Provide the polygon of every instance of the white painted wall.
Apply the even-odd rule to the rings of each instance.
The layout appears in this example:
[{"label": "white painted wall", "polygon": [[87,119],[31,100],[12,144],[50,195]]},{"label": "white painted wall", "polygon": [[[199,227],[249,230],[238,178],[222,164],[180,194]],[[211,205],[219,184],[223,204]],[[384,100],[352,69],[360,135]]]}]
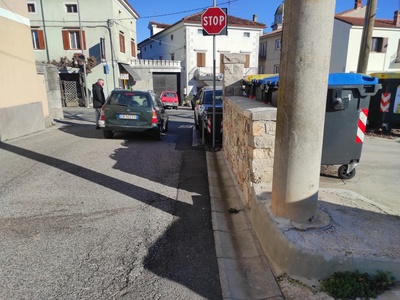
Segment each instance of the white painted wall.
[{"label": "white painted wall", "polygon": [[[159,59],[160,55],[164,59],[170,59],[170,52],[175,53],[175,60],[180,60],[182,63],[182,74],[181,79],[182,95],[185,88],[187,94],[196,92],[198,88],[193,77],[196,70],[205,73],[212,73],[213,69],[213,36],[203,36],[201,24],[185,23],[181,22],[149,38],[141,43],[141,57],[144,59]],[[228,36],[220,35],[216,36],[216,73],[220,73],[220,54],[227,53],[241,53],[250,55],[250,68],[245,68],[245,74],[257,74],[258,63],[259,39],[262,33],[262,29],[239,27],[228,27]],[[197,52],[202,52],[206,53],[206,67],[197,68]],[[243,32],[248,32],[251,37],[245,37]],[[171,38],[172,34],[174,38],[172,42]]]}]

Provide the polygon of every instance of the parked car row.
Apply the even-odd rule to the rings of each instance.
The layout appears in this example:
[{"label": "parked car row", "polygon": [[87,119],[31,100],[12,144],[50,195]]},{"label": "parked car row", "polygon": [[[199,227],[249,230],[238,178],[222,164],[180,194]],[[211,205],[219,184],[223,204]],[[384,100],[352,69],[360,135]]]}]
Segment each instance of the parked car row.
[{"label": "parked car row", "polygon": [[[163,132],[168,132],[168,127],[169,117],[166,108],[173,108],[178,109],[179,102],[177,93],[172,91],[163,91],[159,97],[151,91],[126,90],[122,89],[116,89],[111,92],[101,110],[99,125],[103,132],[104,137],[108,139],[113,138],[116,132],[142,132],[150,134],[155,140],[160,140]],[[194,118],[195,128],[199,130],[200,136],[207,131],[207,125],[212,114],[213,104],[213,87],[205,87],[199,90],[194,107]],[[222,115],[222,88],[218,87],[215,91],[215,102],[216,114],[220,114],[216,123],[217,127],[221,127]]]},{"label": "parked car row", "polygon": [[[208,133],[212,126],[211,121],[211,117],[213,110],[213,87],[205,87],[200,90],[199,95],[196,101],[194,111],[194,118],[195,126],[199,131],[201,137],[203,133],[203,131]],[[216,127],[221,127],[223,102],[222,101],[222,88],[218,86],[215,90],[215,111],[218,116],[216,119]]]}]

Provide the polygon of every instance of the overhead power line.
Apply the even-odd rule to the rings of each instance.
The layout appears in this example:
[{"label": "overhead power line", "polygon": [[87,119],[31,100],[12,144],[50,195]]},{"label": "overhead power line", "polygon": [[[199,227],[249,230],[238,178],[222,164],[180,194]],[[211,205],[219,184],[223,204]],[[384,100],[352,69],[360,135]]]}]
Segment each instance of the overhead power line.
[{"label": "overhead power line", "polygon": [[[209,6],[205,7],[203,7],[187,10],[183,11],[175,12],[164,14],[157,15],[147,16],[140,17],[140,19],[147,19],[161,17],[169,16],[174,15],[182,14],[190,12],[203,10],[208,8]],[[233,2],[240,1],[238,0],[231,0],[229,1],[223,2],[218,4],[218,6],[226,4],[229,4]],[[126,18],[124,19],[118,19],[120,20],[133,19],[131,18]]]}]

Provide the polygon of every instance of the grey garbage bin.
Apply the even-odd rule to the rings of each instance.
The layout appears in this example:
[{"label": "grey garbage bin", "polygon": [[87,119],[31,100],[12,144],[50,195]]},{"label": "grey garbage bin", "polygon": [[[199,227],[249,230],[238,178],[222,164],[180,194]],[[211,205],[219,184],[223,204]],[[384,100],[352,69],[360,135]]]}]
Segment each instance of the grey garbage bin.
[{"label": "grey garbage bin", "polygon": [[[366,125],[370,100],[371,96],[375,95],[381,87],[377,78],[356,73],[333,73],[329,74],[327,95],[326,100],[326,111],[324,129],[323,148],[322,152],[321,165],[341,165],[338,170],[338,176],[342,179],[352,179],[355,175],[355,170],[360,160]],[[277,94],[279,77],[269,81],[269,90],[273,93],[267,96],[271,98],[271,104],[277,107]],[[310,117],[312,114],[312,109],[310,109]]]},{"label": "grey garbage bin", "polygon": [[326,101],[326,110],[321,165],[341,165],[338,170],[338,176],[343,179],[352,179],[355,175],[355,170],[359,162],[361,155],[368,114],[368,110],[371,96],[375,95],[381,87],[377,78],[355,73],[335,73],[329,75],[328,86],[328,91]]}]

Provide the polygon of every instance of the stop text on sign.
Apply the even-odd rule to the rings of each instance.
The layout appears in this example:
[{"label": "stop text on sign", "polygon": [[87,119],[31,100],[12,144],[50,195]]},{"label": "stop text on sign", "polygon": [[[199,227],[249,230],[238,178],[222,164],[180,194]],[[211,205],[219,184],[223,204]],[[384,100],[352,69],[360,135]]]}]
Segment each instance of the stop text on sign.
[{"label": "stop text on sign", "polygon": [[224,24],[225,22],[225,16],[207,16],[203,18],[203,27],[206,26],[220,26]]},{"label": "stop text on sign", "polygon": [[[201,23],[204,30],[207,34],[212,35],[217,35],[219,34],[226,29],[227,23],[227,16],[226,9],[222,9],[218,7],[210,7],[202,14],[201,19]],[[222,34],[226,34],[226,31],[225,33]]]}]

